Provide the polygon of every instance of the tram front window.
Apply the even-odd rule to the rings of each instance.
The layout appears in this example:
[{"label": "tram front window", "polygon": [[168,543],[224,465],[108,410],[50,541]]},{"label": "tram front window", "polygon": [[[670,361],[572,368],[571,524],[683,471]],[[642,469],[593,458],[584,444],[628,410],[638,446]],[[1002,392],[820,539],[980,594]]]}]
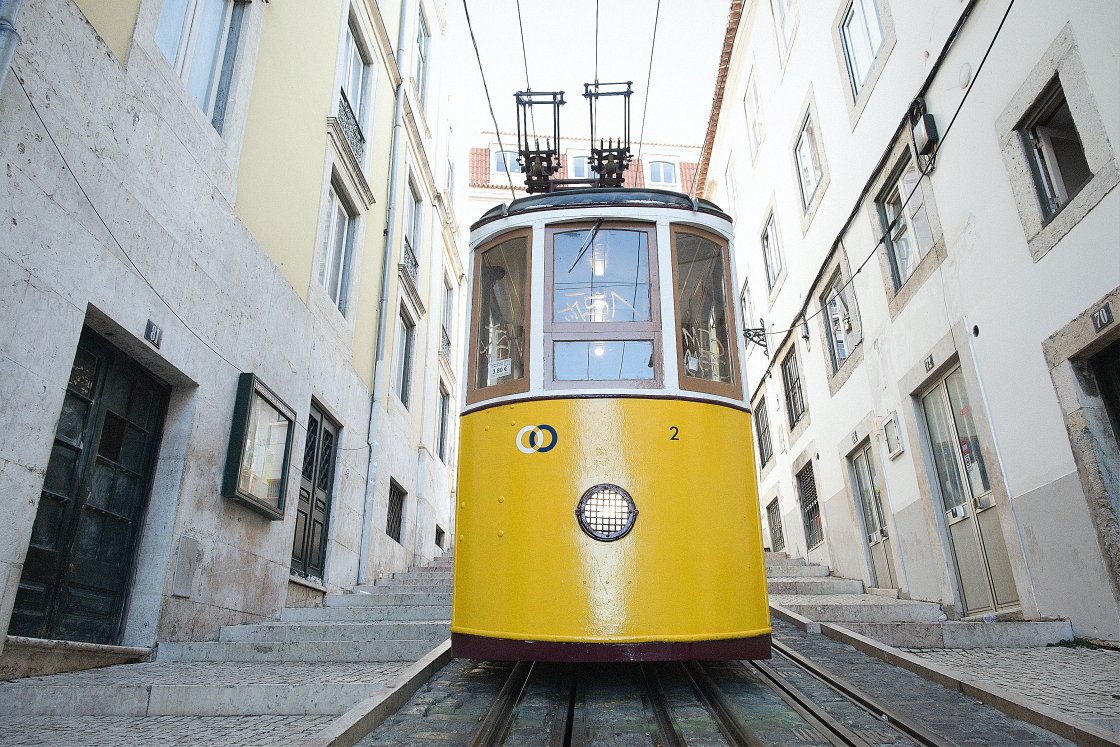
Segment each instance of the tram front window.
[{"label": "tram front window", "polygon": [[654,379],[653,342],[648,340],[606,340],[602,341],[554,341],[554,376],[557,381],[624,381],[628,380],[647,381]]},{"label": "tram front window", "polygon": [[651,320],[649,252],[648,235],[646,231],[591,227],[587,229],[555,233],[553,249],[553,321],[557,323],[587,323],[638,322]]},{"label": "tram front window", "polygon": [[[478,389],[507,385],[525,378],[525,332],[527,305],[528,237],[523,235],[502,242],[482,252],[478,258],[477,280],[478,286],[475,348],[474,385]],[[501,395],[505,391],[493,390],[493,395]]]},{"label": "tram front window", "polygon": [[730,321],[731,315],[727,301],[727,266],[724,246],[696,233],[677,230],[674,234],[674,251],[682,382],[683,387],[719,394],[739,395],[735,372],[736,359]]}]

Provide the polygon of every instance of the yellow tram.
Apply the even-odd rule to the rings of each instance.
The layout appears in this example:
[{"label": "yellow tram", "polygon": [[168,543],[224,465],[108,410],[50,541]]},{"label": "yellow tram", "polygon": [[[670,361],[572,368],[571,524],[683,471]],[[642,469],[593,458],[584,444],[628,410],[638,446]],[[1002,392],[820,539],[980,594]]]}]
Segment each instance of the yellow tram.
[{"label": "yellow tram", "polygon": [[737,306],[734,302],[731,219],[712,203],[667,191],[618,188],[568,190],[522,198],[487,212],[472,228],[471,320],[467,383],[462,416],[451,641],[455,656],[492,660],[617,661],[769,658],[770,626],[753,458],[751,418],[745,399]]}]

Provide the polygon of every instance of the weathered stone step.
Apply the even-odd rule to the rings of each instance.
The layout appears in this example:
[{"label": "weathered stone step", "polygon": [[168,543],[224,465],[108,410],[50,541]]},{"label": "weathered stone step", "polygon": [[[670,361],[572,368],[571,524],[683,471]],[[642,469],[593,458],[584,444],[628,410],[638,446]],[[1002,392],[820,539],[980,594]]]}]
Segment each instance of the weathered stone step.
[{"label": "weathered stone step", "polygon": [[827,567],[819,565],[772,565],[768,564],[766,568],[767,578],[819,577],[826,577],[830,574]]},{"label": "weathered stone step", "polygon": [[793,565],[796,566],[804,566],[808,562],[803,558],[790,558],[784,554],[776,555],[771,553],[767,553],[765,559],[766,565],[785,566]]},{"label": "weathered stone step", "polygon": [[284,608],[281,613],[281,622],[373,622],[450,620],[451,605],[420,605],[399,606],[381,605],[379,606],[357,606],[351,607],[343,606],[296,608]]},{"label": "weathered stone step", "polygon": [[365,585],[353,587],[353,590],[357,593],[379,592],[385,589],[395,589],[401,591],[440,591],[446,593],[450,593],[452,586],[451,580],[420,580],[408,578],[404,579],[382,579],[373,585]]},{"label": "weathered stone step", "polygon": [[829,577],[825,578],[772,578],[767,580],[768,591],[773,594],[824,595],[849,594],[862,594],[864,590],[862,581]]},{"label": "weathered stone step", "polygon": [[434,647],[432,640],[409,640],[347,641],[306,641],[254,642],[250,641],[161,643],[157,650],[156,661],[269,662],[370,662],[416,661]]},{"label": "weathered stone step", "polygon": [[221,627],[220,642],[249,641],[269,642],[300,641],[350,641],[359,642],[428,639],[434,644],[449,635],[449,620],[440,621],[398,622],[287,622],[252,624]]},{"label": "weathered stone step", "polygon": [[404,593],[392,591],[384,591],[377,593],[362,593],[327,595],[324,599],[326,606],[372,606],[387,605],[391,606],[406,605],[433,606],[446,606],[451,604],[451,593]]},{"label": "weathered stone step", "polygon": [[772,594],[769,601],[816,622],[836,622],[841,623],[860,622],[873,623],[896,622],[931,623],[942,621],[944,614],[939,605],[928,602],[894,599],[867,594],[849,594],[817,597]]},{"label": "weathered stone step", "polygon": [[852,631],[898,648],[952,648],[961,649],[984,648],[1018,648],[1039,647],[1073,639],[1072,624],[1068,621],[1023,622],[1019,621],[985,623],[981,622],[947,621],[938,623],[902,623],[896,622],[862,623],[851,622],[844,625]]}]

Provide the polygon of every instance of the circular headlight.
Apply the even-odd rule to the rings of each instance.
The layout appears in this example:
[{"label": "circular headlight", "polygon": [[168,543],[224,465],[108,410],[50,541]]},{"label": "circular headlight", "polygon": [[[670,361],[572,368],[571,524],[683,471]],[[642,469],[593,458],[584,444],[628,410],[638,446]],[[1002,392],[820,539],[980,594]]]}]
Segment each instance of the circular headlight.
[{"label": "circular headlight", "polygon": [[582,530],[592,538],[602,541],[613,541],[625,536],[633,526],[638,512],[630,495],[623,488],[610,484],[599,484],[587,490],[581,498],[576,509],[576,515]]}]

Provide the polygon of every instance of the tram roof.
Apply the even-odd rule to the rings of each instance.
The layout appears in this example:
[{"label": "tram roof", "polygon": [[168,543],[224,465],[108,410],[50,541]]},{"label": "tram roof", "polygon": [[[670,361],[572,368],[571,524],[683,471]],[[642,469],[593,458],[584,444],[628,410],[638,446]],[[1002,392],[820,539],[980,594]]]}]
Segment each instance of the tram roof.
[{"label": "tram roof", "polygon": [[510,203],[497,206],[489,210],[471,226],[471,231],[491,221],[513,215],[547,210],[579,208],[614,207],[671,208],[707,213],[731,221],[730,217],[712,202],[698,198],[692,198],[682,193],[665,190],[637,188],[588,188],[584,189],[568,189],[545,194],[532,195],[514,200]]}]

